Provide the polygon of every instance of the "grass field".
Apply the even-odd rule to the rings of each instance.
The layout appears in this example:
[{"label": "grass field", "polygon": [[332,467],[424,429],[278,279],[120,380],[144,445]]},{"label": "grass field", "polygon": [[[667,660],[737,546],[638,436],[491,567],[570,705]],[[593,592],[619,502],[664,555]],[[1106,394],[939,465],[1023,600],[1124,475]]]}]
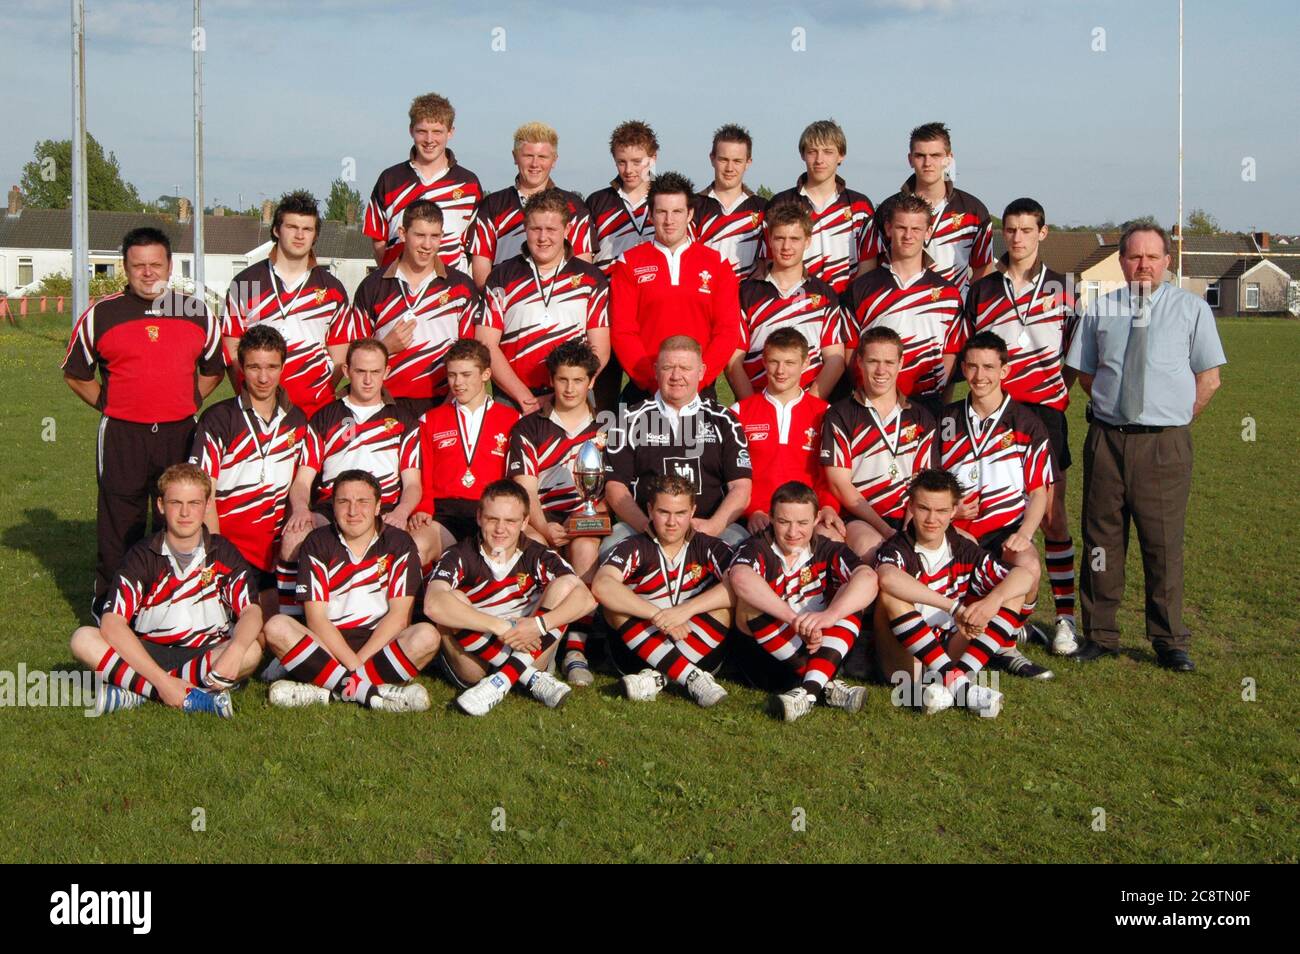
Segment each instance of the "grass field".
[{"label": "grass field", "polygon": [[[343,705],[299,711],[270,709],[261,683],[237,693],[235,720],[187,718],[156,705],[94,721],[73,708],[11,708],[0,711],[0,862],[377,861],[1300,861],[1300,751],[1295,647],[1300,625],[1291,566],[1298,545],[1294,370],[1300,363],[1300,322],[1232,320],[1220,324],[1230,363],[1223,388],[1194,430],[1196,468],[1187,544],[1187,606],[1198,673],[1178,676],[1157,668],[1142,634],[1140,565],[1135,545],[1130,558],[1123,657],[1087,667],[1056,659],[1057,680],[1043,684],[1002,679],[1008,706],[996,721],[954,712],[928,719],[889,704],[889,687],[873,687],[859,717],[820,709],[794,727],[775,723],[763,713],[764,696],[735,685],[727,702],[707,712],[674,695],[647,706],[625,702],[606,675],[555,713],[517,695],[480,721],[444,709],[454,692],[440,680],[424,679],[436,704],[430,713],[395,717]],[[1,330],[0,479],[0,670],[72,668],[67,636],[84,617],[94,567],[94,413],[74,399],[58,372],[68,329],[67,316],[41,316]],[[1070,412],[1076,460],[1084,429],[1079,399]],[[1081,469],[1071,470],[1071,517],[1076,533]],[[1243,679],[1254,679],[1256,701],[1243,701]],[[1105,831],[1094,830],[1095,808],[1105,810]],[[194,831],[195,808],[202,808],[206,830]],[[1051,613],[1045,586],[1039,618]]]}]

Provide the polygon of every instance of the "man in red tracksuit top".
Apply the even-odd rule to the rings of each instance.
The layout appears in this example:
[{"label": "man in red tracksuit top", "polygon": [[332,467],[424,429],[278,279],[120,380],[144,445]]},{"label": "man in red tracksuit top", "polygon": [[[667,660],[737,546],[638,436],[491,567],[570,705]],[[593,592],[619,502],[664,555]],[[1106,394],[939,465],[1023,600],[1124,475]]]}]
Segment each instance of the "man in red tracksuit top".
[{"label": "man in red tracksuit top", "polygon": [[452,345],[446,356],[447,377],[452,399],[427,411],[420,419],[420,450],[430,456],[422,465],[422,497],[408,525],[425,565],[437,560],[448,547],[477,533],[477,508],[485,486],[504,478],[511,430],[521,415],[510,406],[493,400],[485,391],[491,377],[489,352],[485,344],[473,339],[460,339]]},{"label": "man in red tracksuit top", "polygon": [[656,389],[654,364],[660,343],[672,335],[685,334],[701,343],[704,365],[702,393],[713,398],[713,382],[724,370],[739,342],[740,317],[737,279],[730,264],[717,251],[690,239],[691,208],[696,199],[692,183],[678,173],[665,173],[654,180],[649,195],[655,240],[626,250],[616,262],[611,274],[611,343],[630,380],[622,395],[625,404],[651,397]]}]

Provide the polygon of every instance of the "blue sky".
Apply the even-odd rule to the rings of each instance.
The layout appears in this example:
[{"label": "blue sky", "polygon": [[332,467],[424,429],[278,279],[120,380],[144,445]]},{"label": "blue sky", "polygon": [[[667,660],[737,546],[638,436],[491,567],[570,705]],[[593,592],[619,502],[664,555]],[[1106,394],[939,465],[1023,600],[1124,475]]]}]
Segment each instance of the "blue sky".
[{"label": "blue sky", "polygon": [[[557,183],[586,194],[613,175],[606,145],[609,129],[626,117],[647,119],[662,141],[659,169],[678,169],[707,185],[710,132],[722,122],[741,122],[755,135],[755,157],[749,183],[785,188],[801,170],[795,142],[805,123],[831,115],[844,126],[850,144],[842,175],[878,203],[904,179],[908,130],[922,121],[945,120],[953,130],[959,185],[983,199],[994,213],[1020,194],[1038,197],[1056,223],[1091,223],[1149,213],[1170,224],[1176,213],[1177,4],[1173,1],[868,0],[864,2],[612,4],[605,2],[467,4],[319,0],[313,4],[212,0],[205,3],[207,200],[250,205],[298,186],[323,194],[348,156],[355,160],[357,187],[365,197],[380,169],[405,157],[408,100],[430,89],[450,97],[459,112],[453,150],[490,190],[509,183],[511,132],[522,122],[541,118],[561,132]],[[1185,204],[1209,209],[1226,228],[1300,232],[1300,195],[1287,175],[1300,166],[1300,99],[1287,69],[1300,28],[1300,5],[1284,2],[1220,3],[1187,0],[1185,51]],[[190,4],[176,0],[87,0],[88,126],[146,198],[192,188]],[[0,137],[2,186],[16,183],[37,139],[68,137],[71,126],[68,0],[6,1],[4,137]],[[1245,158],[1254,159],[1256,181],[1241,180]],[[495,28],[504,29],[505,52],[491,49]],[[796,28],[806,37],[806,51],[791,49]],[[1105,52],[1093,52],[1097,29],[1104,30]]]}]

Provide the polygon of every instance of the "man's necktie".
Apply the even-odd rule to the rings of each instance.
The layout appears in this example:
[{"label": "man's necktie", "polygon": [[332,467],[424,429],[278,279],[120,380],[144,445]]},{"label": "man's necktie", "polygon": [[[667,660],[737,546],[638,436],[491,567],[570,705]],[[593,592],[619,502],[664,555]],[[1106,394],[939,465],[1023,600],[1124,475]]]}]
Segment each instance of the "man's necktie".
[{"label": "man's necktie", "polygon": [[1147,341],[1150,318],[1150,303],[1148,298],[1136,298],[1134,310],[1135,314],[1129,329],[1122,370],[1118,410],[1119,417],[1123,423],[1136,423],[1142,414],[1144,401],[1144,388],[1147,357]]}]

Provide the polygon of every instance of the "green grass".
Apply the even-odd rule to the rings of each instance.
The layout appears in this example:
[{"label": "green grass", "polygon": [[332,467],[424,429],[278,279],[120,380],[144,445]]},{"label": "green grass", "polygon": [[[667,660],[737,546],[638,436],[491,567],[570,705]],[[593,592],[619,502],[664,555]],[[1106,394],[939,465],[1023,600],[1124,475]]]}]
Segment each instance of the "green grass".
[{"label": "green grass", "polygon": [[[430,713],[393,717],[341,705],[312,710],[272,710],[260,683],[237,693],[234,721],[184,717],[155,706],[93,721],[71,708],[1,710],[0,861],[890,861],[1295,861],[1300,858],[1295,639],[1300,628],[1291,569],[1297,547],[1293,369],[1300,365],[1300,323],[1255,319],[1220,323],[1230,361],[1222,390],[1195,429],[1196,469],[1187,543],[1187,608],[1199,672],[1183,677],[1155,668],[1141,631],[1141,569],[1134,546],[1123,621],[1126,655],[1087,668],[1057,660],[1058,679],[1048,684],[1002,681],[1008,706],[995,722],[953,712],[930,719],[890,706],[887,687],[873,687],[861,716],[819,710],[794,727],[769,720],[760,694],[734,685],[725,704],[706,712],[676,695],[642,706],[619,699],[608,676],[555,713],[516,695],[482,721],[456,716],[443,707],[454,694],[442,681],[424,679],[436,704]],[[70,668],[67,638],[84,614],[94,564],[94,415],[67,391],[57,369],[66,343],[67,317],[43,316],[0,330],[5,401],[0,405],[0,606],[0,670]],[[1071,522],[1077,527],[1081,469],[1071,470]],[[1070,412],[1076,449],[1083,437],[1081,399]],[[1257,681],[1257,702],[1242,701],[1242,679]],[[1106,831],[1092,830],[1094,806],[1106,810]],[[191,830],[195,807],[206,811],[206,831]],[[1245,417],[1255,420],[1256,441],[1242,441]],[[57,440],[41,440],[46,417],[55,420]],[[806,812],[806,831],[791,830],[796,807]],[[504,808],[505,832],[492,828],[496,808]]]}]

